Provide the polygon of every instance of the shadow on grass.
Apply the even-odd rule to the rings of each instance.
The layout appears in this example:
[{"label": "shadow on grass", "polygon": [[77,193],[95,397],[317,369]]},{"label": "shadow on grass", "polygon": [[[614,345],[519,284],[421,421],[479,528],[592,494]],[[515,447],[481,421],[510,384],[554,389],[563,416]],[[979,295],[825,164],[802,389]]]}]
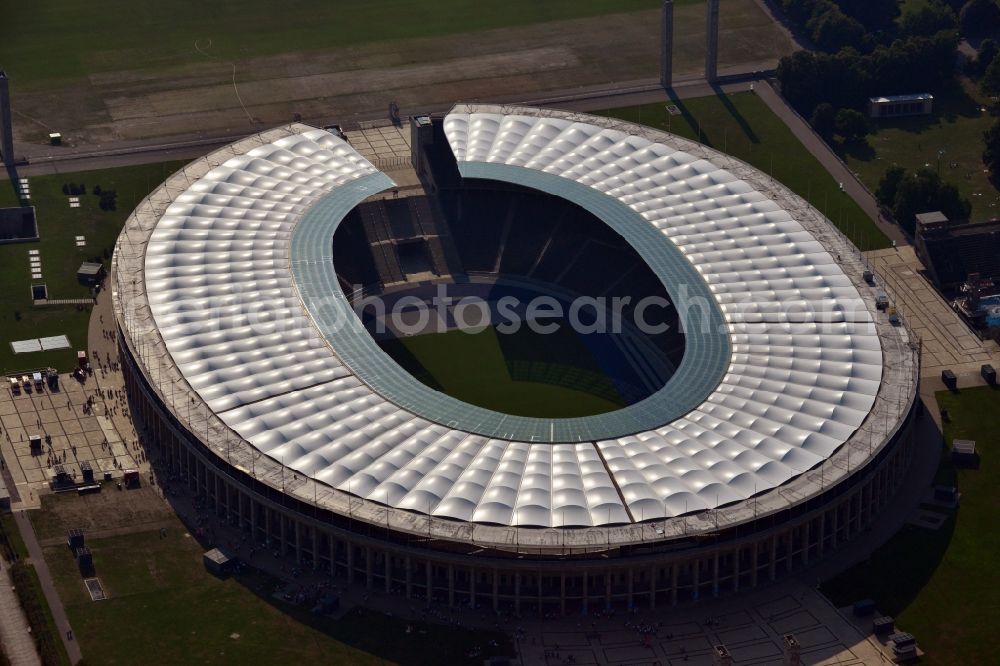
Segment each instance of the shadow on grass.
[{"label": "shadow on grass", "polygon": [[[500,632],[476,631],[420,621],[405,620],[374,610],[358,607],[351,609],[336,619],[314,614],[302,607],[276,599],[272,593],[285,582],[257,569],[249,569],[233,578],[259,598],[295,620],[344,644],[398,664],[416,666],[435,666],[439,664],[480,664],[483,660],[492,656],[513,656],[515,651],[507,636]],[[450,616],[459,621],[463,612],[456,610]],[[496,646],[490,645],[490,641],[496,641]]]},{"label": "shadow on grass", "polygon": [[[336,618],[310,612],[321,593],[309,584],[286,580],[248,564],[243,571],[232,576],[232,581],[242,586],[262,601],[294,621],[317,631],[340,643],[367,653],[381,660],[406,666],[477,665],[490,656],[515,656],[515,646],[503,631],[455,626],[459,622],[466,624],[471,610],[455,608],[450,610],[435,603],[433,614],[426,621],[405,619],[360,606],[353,608]],[[186,503],[194,496],[179,483],[180,494],[168,493],[165,499],[190,536],[202,551],[221,545],[222,538],[213,540],[209,532],[189,522],[192,515]],[[283,599],[275,593],[292,587],[305,593],[306,598],[300,605]],[[170,478],[171,472],[162,457],[152,456],[149,462],[160,478]],[[342,590],[348,584],[342,575],[328,580]],[[130,409],[137,410],[132,394],[127,394]],[[423,602],[415,600],[410,602],[412,608],[420,608]],[[469,654],[476,648],[475,657]]]},{"label": "shadow on grass", "polygon": [[720,102],[738,124],[746,137],[754,144],[760,144],[759,138],[749,123],[732,102],[729,96],[722,89],[719,85],[713,83],[712,88]]},{"label": "shadow on grass", "polygon": [[700,121],[695,117],[674,90],[671,89],[667,91],[671,103],[678,108],[683,119],[696,134],[696,140],[701,143],[709,146],[713,146],[712,141],[700,125]]},{"label": "shadow on grass", "polygon": [[865,138],[847,143],[841,143],[835,147],[835,151],[843,158],[852,158],[866,162],[873,160],[876,156],[876,151]]},{"label": "shadow on grass", "polygon": [[[896,617],[913,603],[940,565],[952,540],[960,508],[950,512],[945,522],[936,530],[907,524],[887,542],[871,554],[869,559],[822,583],[819,590],[837,606],[842,607],[867,598],[874,599],[880,612]],[[946,448],[942,445],[940,450],[941,460],[934,480],[934,484],[957,485],[957,477]]]},{"label": "shadow on grass", "polygon": [[17,171],[16,166],[12,164],[5,164],[7,174],[9,181],[9,185],[15,196],[19,199],[20,197],[17,185],[19,177]]}]

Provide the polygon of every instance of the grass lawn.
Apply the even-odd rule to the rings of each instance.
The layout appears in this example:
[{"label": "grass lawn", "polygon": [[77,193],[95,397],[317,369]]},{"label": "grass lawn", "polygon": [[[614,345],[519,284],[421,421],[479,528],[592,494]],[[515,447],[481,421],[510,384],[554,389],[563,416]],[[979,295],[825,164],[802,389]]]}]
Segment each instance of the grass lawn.
[{"label": "grass lawn", "polygon": [[[207,4],[196,0],[107,0],[97,5],[70,0],[48,0],[44,2],[19,3],[5,8],[6,30],[0,44],[0,61],[19,85],[69,78],[85,77],[95,73],[137,69],[159,69],[190,62],[197,43],[220,59],[243,59],[295,51],[323,49],[418,37],[428,37],[658,8],[659,0],[515,0],[483,2],[475,0],[438,0],[429,4],[404,0],[371,0],[349,3],[314,0],[289,0],[278,6],[268,0],[223,0]],[[699,0],[679,0],[678,4],[693,4]]]},{"label": "grass lawn", "polygon": [[356,610],[337,620],[312,616],[307,610],[273,599],[276,581],[257,572],[222,581],[204,571],[201,561],[202,547],[186,533],[179,522],[162,540],[157,530],[106,538],[88,539],[97,573],[109,598],[100,602],[91,601],[68,549],[64,545],[49,546],[44,552],[88,664],[246,664],[316,663],[331,664],[474,664],[482,661],[464,657],[474,644],[485,648],[490,638],[500,641],[499,651],[509,653],[512,649],[502,636],[431,625],[415,625],[413,633],[406,635],[403,621],[370,611]]},{"label": "grass lawn", "polygon": [[13,514],[10,513],[0,514],[0,556],[12,562],[15,558],[24,558],[28,557],[28,552],[15,521]]},{"label": "grass lawn", "polygon": [[983,134],[996,119],[980,110],[984,103],[972,82],[964,78],[951,90],[935,97],[933,115],[876,121],[876,132],[867,137],[865,142],[838,148],[842,157],[873,192],[886,169],[895,164],[914,170],[927,166],[938,170],[938,151],[942,149],[939,172],[944,180],[956,186],[963,197],[968,198],[972,205],[971,222],[984,221],[1000,214],[1000,193],[990,183],[982,167]]},{"label": "grass lawn", "polygon": [[[539,381],[519,381],[512,379],[500,340],[494,328],[490,327],[476,333],[467,333],[460,330],[402,338],[399,343],[406,352],[401,356],[395,343],[383,346],[404,368],[432,387],[466,402],[506,413],[532,417],[566,418],[603,413],[621,408],[622,404],[591,393]],[[590,354],[578,343],[580,347],[577,354],[563,348],[558,357],[576,356],[578,361],[586,361]],[[532,337],[538,343],[555,336],[536,335]],[[476,372],[470,374],[469,367],[476,367]]]},{"label": "grass lawn", "polygon": [[[37,242],[0,245],[0,293],[4,294],[0,315],[0,369],[5,372],[49,366],[65,371],[75,366],[77,349],[86,349],[90,307],[62,306],[34,307],[29,286],[35,283],[47,284],[49,299],[89,298],[90,291],[76,281],[76,271],[82,261],[98,259],[107,264],[115,241],[125,220],[139,200],[184,162],[168,162],[155,164],[77,173],[30,177],[31,204],[35,206],[41,240]],[[14,355],[9,343],[14,340],[59,335],[67,334],[72,349]],[[95,185],[118,192],[117,210],[100,211],[98,197],[90,193]],[[69,209],[67,196],[62,193],[63,183],[86,184],[88,194],[80,197],[81,208]],[[43,279],[33,281],[29,271],[28,250],[39,249]],[[18,201],[11,182],[0,182],[0,206],[17,206]],[[74,244],[77,235],[86,237],[86,246],[81,248]]]},{"label": "grass lawn", "polygon": [[680,115],[671,116],[663,103],[613,109],[597,113],[636,122],[699,141],[742,160],[767,173],[810,202],[840,228],[859,247],[866,250],[888,247],[889,241],[873,222],[851,198],[840,191],[838,183],[757,95],[749,92],[742,92],[674,101],[681,111]]},{"label": "grass lawn", "polygon": [[945,425],[945,439],[949,443],[955,438],[976,439],[983,462],[978,470],[955,468],[944,451],[936,482],[956,485],[962,494],[959,508],[938,531],[907,526],[865,562],[823,584],[822,591],[840,607],[869,596],[875,600],[880,611],[894,616],[902,629],[914,634],[927,655],[923,663],[953,665],[996,663],[991,639],[1000,619],[997,591],[1000,587],[1000,573],[994,565],[1000,545],[996,514],[1000,501],[1000,467],[996,433],[1000,431],[1000,391],[981,386],[954,394],[945,391],[937,394],[939,405],[949,411],[951,423]]}]

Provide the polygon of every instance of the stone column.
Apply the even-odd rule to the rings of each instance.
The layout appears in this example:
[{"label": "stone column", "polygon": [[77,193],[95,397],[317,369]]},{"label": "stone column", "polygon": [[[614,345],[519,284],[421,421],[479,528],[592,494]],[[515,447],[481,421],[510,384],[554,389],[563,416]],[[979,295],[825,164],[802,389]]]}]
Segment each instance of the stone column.
[{"label": "stone column", "polygon": [[809,560],[809,554],[810,522],[806,521],[802,527],[802,543],[803,543],[801,556],[803,567],[808,566]]},{"label": "stone column", "polygon": [[719,0],[708,0],[707,6],[706,29],[705,80],[710,83],[714,83],[717,79],[719,24]]},{"label": "stone column", "polygon": [[819,517],[818,551],[818,555],[820,558],[824,554],[825,548],[825,535],[826,513],[822,512]]},{"label": "stone column", "polygon": [[367,546],[365,548],[365,562],[366,584],[366,588],[370,590],[373,588],[373,579],[374,575],[373,566],[373,550]]},{"label": "stone column", "polygon": [[469,569],[470,583],[470,608],[475,609],[477,605],[476,602],[476,581],[477,573],[475,569]]},{"label": "stone column", "polygon": [[286,520],[284,515],[279,513],[278,517],[280,529],[280,552],[283,558],[284,554],[285,556],[287,546],[286,533]]},{"label": "stone column", "polygon": [[301,564],[301,550],[300,527],[299,521],[296,520],[293,522],[294,530],[295,561],[297,566]]},{"label": "stone column", "polygon": [[713,558],[713,582],[712,586],[713,592],[713,597],[718,597],[719,591],[719,581],[720,557],[717,550]]},{"label": "stone column", "polygon": [[335,542],[332,533],[326,533],[330,573],[331,577],[335,575]]},{"label": "stone column", "polygon": [[[633,570],[630,566],[627,573],[627,608],[631,609],[633,605]],[[652,586],[652,580],[651,583]]]},{"label": "stone column", "polygon": [[258,508],[258,503],[253,497],[249,498],[250,504],[250,517],[251,547],[255,547],[258,537],[258,527],[259,523]]},{"label": "stone column", "polygon": [[673,32],[674,0],[664,0],[662,7],[661,22],[661,53],[660,66],[661,84],[664,89],[668,89],[672,87],[672,66],[673,44],[674,39]]},{"label": "stone column", "polygon": [[499,594],[498,590],[499,578],[499,573],[495,568],[493,571],[493,582],[492,580],[493,588],[492,592],[493,598],[493,606],[495,612],[499,609]]},{"label": "stone column", "polygon": [[776,533],[771,539],[771,553],[769,565],[769,580],[774,581],[776,577],[776,568],[777,546],[778,535]]},{"label": "stone column", "polygon": [[836,548],[838,544],[839,536],[839,520],[840,506],[836,506],[833,512],[833,519],[831,545],[832,548]]}]

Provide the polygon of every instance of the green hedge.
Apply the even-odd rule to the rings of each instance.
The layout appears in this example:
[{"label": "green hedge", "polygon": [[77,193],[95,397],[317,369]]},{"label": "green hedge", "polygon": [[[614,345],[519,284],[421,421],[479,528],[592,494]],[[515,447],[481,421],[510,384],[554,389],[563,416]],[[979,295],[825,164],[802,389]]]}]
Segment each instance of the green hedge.
[{"label": "green hedge", "polygon": [[17,561],[10,568],[11,574],[16,592],[29,624],[40,656],[44,666],[69,666],[69,659],[50,611],[34,568],[22,561]]}]

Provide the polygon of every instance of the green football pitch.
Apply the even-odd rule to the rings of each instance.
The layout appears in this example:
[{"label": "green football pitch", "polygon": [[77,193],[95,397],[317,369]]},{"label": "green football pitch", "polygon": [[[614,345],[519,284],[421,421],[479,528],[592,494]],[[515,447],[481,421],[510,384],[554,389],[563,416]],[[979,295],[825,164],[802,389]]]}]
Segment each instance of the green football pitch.
[{"label": "green football pitch", "polygon": [[601,370],[583,343],[565,325],[557,333],[546,335],[532,333],[525,327],[515,334],[501,335],[491,326],[474,333],[455,330],[447,332],[409,337],[382,343],[383,348],[402,366],[427,385],[463,401],[500,412],[529,417],[570,418],[613,411],[624,406],[611,381]]}]

